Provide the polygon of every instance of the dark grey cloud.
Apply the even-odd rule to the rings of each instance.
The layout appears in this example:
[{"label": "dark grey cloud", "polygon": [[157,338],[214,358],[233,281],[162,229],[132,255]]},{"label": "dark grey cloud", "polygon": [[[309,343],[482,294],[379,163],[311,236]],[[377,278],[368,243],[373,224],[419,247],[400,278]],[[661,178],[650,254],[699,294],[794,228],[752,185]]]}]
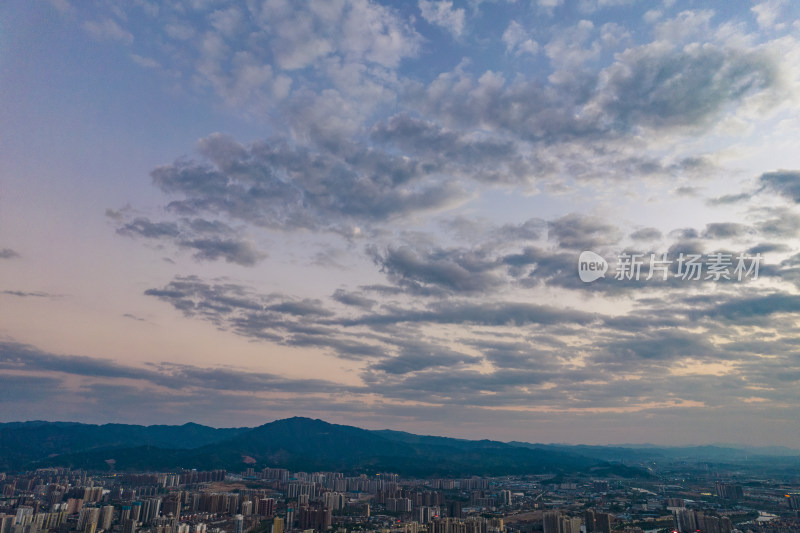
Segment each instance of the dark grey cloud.
[{"label": "dark grey cloud", "polygon": [[534,324],[546,325],[561,324],[588,324],[600,319],[595,314],[569,309],[560,309],[552,306],[529,303],[505,302],[467,302],[449,301],[435,303],[422,310],[395,309],[381,314],[371,314],[355,319],[344,319],[339,322],[345,326],[364,325],[375,325],[393,323],[467,324],[493,326],[524,326]]},{"label": "dark grey cloud", "polygon": [[30,291],[8,290],[2,290],[1,294],[25,298],[27,297],[42,298],[59,298],[62,296],[55,294],[39,291]]},{"label": "dark grey cloud", "polygon": [[449,292],[464,293],[483,292],[499,286],[505,281],[496,271],[500,265],[494,260],[478,251],[473,250],[453,249],[448,250],[440,249],[417,251],[408,246],[402,246],[398,248],[389,248],[382,253],[372,248],[371,255],[376,263],[389,279],[401,286],[417,292],[423,292],[432,286]]},{"label": "dark grey cloud", "polygon": [[692,316],[745,322],[751,319],[756,320],[778,314],[787,313],[795,315],[800,313],[800,299],[796,295],[785,293],[772,293],[764,295],[735,298],[709,308],[692,312]]},{"label": "dark grey cloud", "polygon": [[220,220],[208,220],[200,218],[189,219],[185,218],[178,221],[155,222],[145,217],[137,217],[127,223],[123,212],[115,212],[114,220],[121,224],[117,230],[118,234],[131,237],[140,237],[170,243],[178,248],[192,250],[194,259],[201,261],[213,261],[222,259],[229,263],[245,266],[253,266],[266,256],[252,244],[237,238],[234,229]]},{"label": "dark grey cloud", "polygon": [[576,213],[572,213],[548,222],[548,237],[552,240],[556,241],[561,248],[577,250],[595,250],[601,247],[617,243],[621,236],[619,229],[613,225],[596,216],[585,216]]},{"label": "dark grey cloud", "polygon": [[675,189],[675,193],[679,196],[688,197],[693,197],[697,196],[700,190],[698,187],[686,186],[682,186]]},{"label": "dark grey cloud", "polygon": [[396,356],[386,358],[370,366],[370,370],[385,372],[389,374],[405,374],[423,371],[437,367],[451,369],[462,367],[466,364],[472,364],[480,362],[481,358],[452,350],[437,343],[428,343],[424,341],[415,339],[403,340]]},{"label": "dark grey cloud", "polygon": [[375,125],[372,130],[370,136],[373,141],[400,148],[405,152],[431,162],[440,169],[469,176],[479,181],[494,183],[504,183],[525,182],[532,175],[542,170],[544,164],[534,156],[523,156],[514,141],[500,138],[478,138],[465,130],[456,131],[448,130],[433,122],[402,113]]},{"label": "dark grey cloud", "polygon": [[727,222],[725,223],[713,223],[707,224],[701,236],[706,239],[721,239],[737,237],[747,233],[749,229],[746,225],[738,223]]},{"label": "dark grey cloud", "polygon": [[306,299],[298,301],[286,301],[268,306],[265,309],[269,311],[274,311],[302,317],[309,316],[332,316],[332,312],[324,308],[319,300],[314,300]]},{"label": "dark grey cloud", "polygon": [[695,239],[699,238],[699,234],[696,229],[692,228],[681,228],[673,230],[669,233],[669,236],[678,239],[684,240],[691,239]]},{"label": "dark grey cloud", "polygon": [[285,142],[259,142],[246,147],[221,134],[214,134],[198,143],[204,162],[181,161],[155,169],[152,173],[153,181],[164,193],[179,197],[168,205],[171,211],[183,215],[195,216],[208,213],[223,214],[231,218],[261,226],[286,229],[324,229],[348,232],[365,222],[390,220],[395,217],[439,208],[463,197],[463,190],[453,181],[438,176],[436,166],[411,158],[397,156],[349,141],[335,151],[291,145]]},{"label": "dark grey cloud", "polygon": [[201,318],[224,330],[253,339],[274,342],[289,346],[327,348],[332,349],[337,356],[348,359],[361,358],[368,356],[378,357],[385,355],[379,348],[362,340],[362,335],[348,333],[334,328],[334,313],[319,300],[291,298],[280,294],[259,294],[244,286],[231,283],[208,283],[194,276],[177,277],[162,289],[148,289],[145,294],[169,303],[189,317]]},{"label": "dark grey cloud", "polygon": [[[88,378],[104,378],[134,380],[140,382],[142,386],[155,385],[179,389],[192,388],[234,392],[243,390],[248,391],[280,390],[299,393],[313,391],[341,391],[346,389],[336,384],[321,380],[288,379],[276,375],[229,368],[208,368],[168,363],[138,367],[119,364],[111,360],[84,356],[53,354],[25,344],[3,341],[0,345],[0,371],[30,372],[39,374],[51,372]],[[40,376],[46,379],[59,379],[51,376]]]},{"label": "dark grey cloud", "polygon": [[0,259],[11,259],[20,257],[20,254],[14,250],[9,248],[2,248],[4,249],[0,249]]},{"label": "dark grey cloud", "polygon": [[177,223],[171,222],[153,222],[146,218],[142,217],[137,217],[132,221],[125,224],[116,230],[118,234],[129,236],[138,236],[156,239],[166,237],[177,237],[180,233]]},{"label": "dark grey cloud", "polygon": [[332,296],[334,300],[345,305],[364,309],[368,310],[374,307],[378,302],[374,299],[365,297],[364,295],[357,292],[347,291],[343,289],[337,289]]},{"label": "dark grey cloud", "polygon": [[656,42],[649,45],[629,49],[617,56],[617,62],[602,73],[605,80],[603,90],[598,98],[603,110],[603,118],[618,127],[629,128],[635,125],[657,128],[707,125],[722,112],[728,104],[742,100],[746,96],[759,93],[778,85],[778,59],[762,52],[720,47],[710,44],[700,47],[675,48],[662,42]]},{"label": "dark grey cloud", "polygon": [[777,193],[800,204],[800,171],[792,170],[779,170],[777,171],[765,173],[760,176],[759,180],[763,187]]},{"label": "dark grey cloud", "polygon": [[442,228],[456,237],[459,242],[475,244],[484,248],[507,245],[512,246],[529,241],[537,241],[546,235],[547,222],[539,218],[531,218],[517,224],[509,223],[499,225],[489,219],[460,216],[444,220],[441,223]]},{"label": "dark grey cloud", "polygon": [[660,230],[650,227],[645,227],[647,228],[642,228],[635,231],[628,236],[632,239],[639,241],[648,241],[657,240],[662,237]]},{"label": "dark grey cloud", "polygon": [[0,369],[20,371],[34,371],[38,372],[47,371],[73,374],[92,377],[107,377],[140,379],[150,375],[148,371],[122,365],[110,360],[82,356],[66,355],[62,356],[46,352],[29,345],[14,342],[2,341],[0,345]]},{"label": "dark grey cloud", "polygon": [[721,205],[726,205],[738,203],[746,201],[752,197],[752,193],[741,193],[735,194],[725,195],[708,200],[708,204],[716,206]]},{"label": "dark grey cloud", "polygon": [[751,95],[778,88],[779,59],[764,52],[717,46],[709,43],[701,47],[676,48],[661,40],[647,45],[632,47],[616,55],[613,65],[594,73],[586,72],[561,84],[544,85],[537,81],[517,81],[509,83],[499,76],[486,75],[477,81],[461,72],[442,74],[429,87],[417,87],[413,97],[427,116],[439,117],[452,127],[472,127],[482,124],[507,131],[523,139],[536,141],[563,142],[572,139],[591,139],[627,135],[638,126],[657,129],[708,126],[731,104]]},{"label": "dark grey cloud", "polygon": [[253,266],[259,262],[266,255],[256,250],[251,244],[245,242],[233,240],[216,238],[217,239],[203,239],[183,240],[178,242],[179,247],[188,248],[195,251],[193,257],[198,260],[211,260],[224,259],[226,262],[238,264],[242,266]]},{"label": "dark grey cloud", "polygon": [[672,360],[688,358],[703,360],[720,357],[722,352],[712,345],[703,335],[677,329],[657,329],[649,331],[645,330],[639,331],[629,338],[624,338],[607,344],[602,351],[596,358],[599,362],[608,363],[616,362],[625,364],[633,359],[643,359],[660,362],[667,364]]},{"label": "dark grey cloud", "polygon": [[782,243],[761,243],[751,247],[747,249],[747,253],[751,254],[775,252],[785,252],[791,250],[788,246]]},{"label": "dark grey cloud", "polygon": [[800,234],[800,215],[797,214],[787,209],[781,208],[775,208],[767,211],[767,218],[755,224],[755,226],[761,233],[767,237],[778,238],[791,238]]},{"label": "dark grey cloud", "polygon": [[[60,379],[56,378],[41,376],[24,375],[2,374],[2,387],[0,387],[0,410],[4,421],[19,420],[23,419],[10,407],[3,408],[3,406],[10,406],[22,400],[44,400],[51,401],[62,394]],[[29,398],[34,390],[35,397]]]}]

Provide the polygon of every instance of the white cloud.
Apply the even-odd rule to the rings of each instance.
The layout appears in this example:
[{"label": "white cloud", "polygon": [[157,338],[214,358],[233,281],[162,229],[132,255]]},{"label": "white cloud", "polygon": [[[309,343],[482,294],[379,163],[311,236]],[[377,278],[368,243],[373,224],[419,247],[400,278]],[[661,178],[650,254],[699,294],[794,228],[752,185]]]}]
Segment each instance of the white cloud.
[{"label": "white cloud", "polygon": [[135,54],[131,54],[131,59],[138,65],[145,68],[159,68],[160,64],[155,60],[151,58],[142,56]]},{"label": "white cloud", "polygon": [[453,9],[453,1],[443,0],[419,0],[419,7],[423,18],[428,22],[445,28],[455,36],[460,36],[463,32],[465,20],[465,10],[462,8]]},{"label": "white cloud", "polygon": [[781,30],[786,27],[786,22],[778,23],[776,22],[781,19],[782,14],[781,12],[786,3],[785,0],[767,0],[752,7],[751,10],[756,16],[757,23],[761,29],[772,29]]},{"label": "white cloud", "polygon": [[532,39],[520,24],[515,21],[511,22],[503,34],[502,39],[506,47],[507,52],[519,55],[526,53],[533,55],[537,54],[539,49],[538,43]]},{"label": "white cloud", "polygon": [[88,21],[84,22],[83,27],[86,32],[94,38],[101,41],[111,40],[121,42],[129,45],[133,43],[134,39],[133,35],[119,26],[115,21],[109,18],[98,21]]}]

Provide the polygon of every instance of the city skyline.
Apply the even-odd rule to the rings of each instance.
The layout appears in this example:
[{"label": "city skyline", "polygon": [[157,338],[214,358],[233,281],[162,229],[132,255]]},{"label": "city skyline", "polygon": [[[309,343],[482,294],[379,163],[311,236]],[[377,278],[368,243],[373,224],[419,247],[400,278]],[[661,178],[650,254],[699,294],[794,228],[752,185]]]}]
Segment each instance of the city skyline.
[{"label": "city skyline", "polygon": [[[734,444],[795,447],[800,440],[800,206],[800,5],[779,0],[708,7],[687,1],[572,0],[379,2],[372,0],[318,2],[182,0],[128,3],[12,0],[0,8],[0,419],[251,427],[296,415],[362,427],[462,438],[586,444]],[[699,267],[696,278],[686,268],[691,256]]]}]

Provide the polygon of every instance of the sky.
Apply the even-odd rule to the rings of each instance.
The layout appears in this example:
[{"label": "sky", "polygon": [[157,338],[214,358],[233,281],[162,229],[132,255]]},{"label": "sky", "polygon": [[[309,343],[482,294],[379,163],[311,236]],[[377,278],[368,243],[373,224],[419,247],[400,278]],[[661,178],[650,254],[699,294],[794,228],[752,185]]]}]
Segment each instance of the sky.
[{"label": "sky", "polygon": [[[721,2],[605,0],[231,1],[217,0],[45,1],[10,0],[0,4],[0,421],[31,420],[253,426],[289,416],[306,416],[373,429],[386,428],[454,437],[573,443],[737,444],[798,446],[800,423],[800,4],[791,1]],[[589,252],[600,271],[578,270],[581,252]]]}]

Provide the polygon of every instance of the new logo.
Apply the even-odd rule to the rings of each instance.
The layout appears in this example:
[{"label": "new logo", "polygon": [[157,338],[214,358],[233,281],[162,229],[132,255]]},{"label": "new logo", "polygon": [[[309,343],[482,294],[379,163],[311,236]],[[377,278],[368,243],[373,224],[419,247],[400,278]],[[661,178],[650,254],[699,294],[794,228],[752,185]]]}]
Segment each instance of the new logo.
[{"label": "new logo", "polygon": [[580,279],[584,282],[592,282],[599,278],[604,277],[608,269],[608,263],[603,257],[592,251],[584,251],[579,255],[578,266],[578,272]]}]

